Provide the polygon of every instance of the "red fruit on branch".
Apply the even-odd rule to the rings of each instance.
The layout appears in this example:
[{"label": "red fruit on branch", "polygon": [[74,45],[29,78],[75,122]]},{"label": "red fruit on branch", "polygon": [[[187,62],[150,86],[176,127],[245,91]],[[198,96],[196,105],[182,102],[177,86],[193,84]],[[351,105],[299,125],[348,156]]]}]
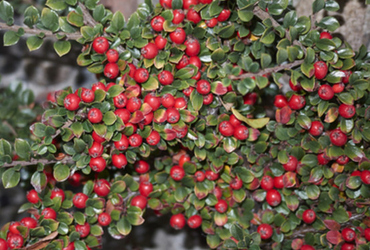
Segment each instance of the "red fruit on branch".
[{"label": "red fruit on branch", "polygon": [[92,44],[93,49],[96,53],[100,54],[104,54],[109,48],[109,41],[104,37],[99,37],[95,38]]},{"label": "red fruit on branch", "polygon": [[174,24],[178,24],[182,23],[183,19],[184,21],[185,15],[185,14],[183,10],[181,9],[176,9],[174,10],[173,11],[173,16],[172,23]]},{"label": "red fruit on branch", "polygon": [[227,211],[228,207],[228,205],[226,201],[222,199],[219,199],[215,206],[216,211],[220,213],[225,213]]},{"label": "red fruit on branch", "polygon": [[334,96],[335,94],[331,86],[327,84],[323,84],[325,85],[320,86],[318,90],[318,94],[321,99],[326,100],[331,100]]},{"label": "red fruit on branch", "polygon": [[159,1],[161,6],[166,9],[171,9],[172,7],[172,0],[161,0]]},{"label": "red fruit on branch", "polygon": [[347,135],[340,130],[340,128],[337,128],[330,132],[330,140],[333,145],[338,146],[340,147],[345,145],[347,141]]},{"label": "red fruit on branch", "polygon": [[353,244],[348,243],[344,243],[341,247],[341,250],[355,250],[356,248],[357,247]]},{"label": "red fruit on branch", "polygon": [[270,190],[274,188],[274,182],[272,177],[267,175],[266,175],[262,177],[260,184],[261,188],[267,191]]},{"label": "red fruit on branch", "polygon": [[231,123],[228,121],[224,121],[220,123],[218,127],[219,128],[219,132],[224,136],[228,137],[233,135],[234,134],[234,130],[235,130]]},{"label": "red fruit on branch", "polygon": [[86,201],[87,201],[89,197],[85,194],[80,192],[80,193],[75,194],[72,200],[73,204],[76,208],[83,209],[86,207]]},{"label": "red fruit on branch", "polygon": [[7,241],[1,238],[0,239],[0,250],[8,250],[9,247]]},{"label": "red fruit on branch", "polygon": [[316,215],[315,211],[311,209],[308,209],[304,211],[302,215],[302,219],[305,223],[309,224],[313,223],[316,219]]},{"label": "red fruit on branch", "polygon": [[200,94],[204,95],[208,94],[211,90],[211,86],[209,82],[206,80],[199,80],[196,85],[196,89]]},{"label": "red fruit on branch", "polygon": [[17,227],[22,225],[21,224],[19,221],[14,221],[10,223],[9,227],[9,231],[14,234],[20,234],[19,229],[18,231]]},{"label": "red fruit on branch", "polygon": [[51,219],[56,220],[57,215],[55,210],[51,208],[47,207],[48,208],[44,208],[41,212],[41,215],[44,216],[44,219]]},{"label": "red fruit on branch", "polygon": [[24,243],[24,241],[23,237],[19,234],[13,234],[9,236],[7,240],[7,245],[8,245],[10,249],[17,249],[22,247]]},{"label": "red fruit on branch", "polygon": [[351,242],[355,240],[356,236],[356,235],[355,231],[350,228],[347,227],[341,230],[343,231],[341,232],[343,239],[347,242]]},{"label": "red fruit on branch", "polygon": [[200,227],[202,223],[202,217],[199,215],[194,215],[190,217],[189,217],[187,221],[188,226],[193,229]]},{"label": "red fruit on branch", "polygon": [[200,45],[199,41],[195,38],[190,36],[191,37],[188,37],[184,44],[186,47],[185,51],[186,55],[191,56],[197,56],[199,54],[200,50]]},{"label": "red fruit on branch", "polygon": [[163,85],[168,85],[172,84],[174,80],[174,76],[173,75],[170,71],[164,70],[158,74],[158,78],[159,82]]},{"label": "red fruit on branch", "polygon": [[104,69],[104,75],[108,78],[110,79],[114,79],[119,75],[120,71],[118,65],[115,63],[111,63],[111,62],[107,64],[106,65]]},{"label": "red fruit on branch", "polygon": [[339,157],[338,158],[336,161],[338,164],[343,165],[347,164],[349,161],[349,157],[345,155],[343,155]]},{"label": "red fruit on branch", "polygon": [[295,110],[299,110],[303,108],[306,104],[306,101],[304,97],[299,95],[294,95],[296,94],[292,95],[290,99],[289,100],[288,104],[291,109]]},{"label": "red fruit on branch", "polygon": [[315,248],[313,246],[309,245],[301,245],[303,246],[299,249],[302,250],[315,250]]},{"label": "red fruit on branch", "polygon": [[176,31],[171,32],[169,36],[172,42],[176,44],[183,44],[186,38],[186,32],[181,28],[179,27],[174,30]]},{"label": "red fruit on branch", "polygon": [[111,222],[111,218],[110,214],[109,214],[105,212],[104,212],[100,214],[99,213],[98,219],[98,223],[102,226],[108,226]]},{"label": "red fruit on branch", "polygon": [[127,135],[122,134],[121,137],[122,138],[118,141],[115,141],[114,144],[115,148],[121,151],[122,151],[126,150],[129,146],[129,142],[126,136]]},{"label": "red fruit on branch", "polygon": [[108,195],[110,191],[110,183],[105,179],[98,179],[100,180],[96,180],[94,186],[94,193],[95,193],[99,196],[104,197]]},{"label": "red fruit on branch", "polygon": [[298,162],[297,158],[291,155],[290,155],[288,159],[288,162],[284,164],[283,165],[283,166],[286,171],[295,171],[297,169],[298,163]]},{"label": "red fruit on branch", "polygon": [[127,160],[125,155],[121,153],[119,154],[113,154],[112,157],[112,162],[113,166],[114,166],[120,169],[125,167],[127,164]]},{"label": "red fruit on branch", "polygon": [[141,160],[137,161],[134,165],[135,171],[140,174],[143,174],[149,171],[150,167],[148,163],[147,162],[143,160]]},{"label": "red fruit on branch", "polygon": [[196,171],[194,175],[196,181],[199,182],[203,182],[205,180],[206,176],[204,172],[199,170],[200,171]]},{"label": "red fruit on branch", "polygon": [[67,110],[74,111],[78,109],[80,104],[81,100],[78,96],[77,94],[71,93],[66,96],[64,100],[64,106]]},{"label": "red fruit on branch", "polygon": [[103,117],[103,115],[101,111],[97,108],[93,108],[89,110],[88,114],[88,118],[91,123],[100,123],[102,121]]},{"label": "red fruit on branch", "polygon": [[40,200],[40,199],[37,192],[35,190],[31,190],[27,193],[26,197],[29,202],[33,204],[37,204]]},{"label": "red fruit on branch", "polygon": [[94,83],[92,86],[92,90],[94,91],[95,94],[95,91],[99,89],[105,91],[106,91],[106,86],[101,82],[96,82],[98,83]]},{"label": "red fruit on branch", "polygon": [[217,19],[219,22],[223,22],[228,20],[231,14],[231,11],[228,9],[223,9],[217,18]]},{"label": "red fruit on branch", "polygon": [[125,94],[124,93],[120,93],[120,94],[114,97],[113,98],[113,103],[115,107],[120,109],[125,107],[127,104],[128,99],[127,98]]},{"label": "red fruit on branch", "polygon": [[160,50],[164,49],[167,43],[167,39],[162,36],[163,35],[159,35],[155,38],[154,42],[158,49]]},{"label": "red fruit on branch", "polygon": [[131,200],[131,206],[135,206],[141,208],[139,209],[144,210],[146,208],[147,204],[147,198],[145,196],[141,195],[136,195],[138,196],[134,196]]},{"label": "red fruit on branch", "polygon": [[102,157],[98,157],[94,158],[91,158],[89,164],[92,170],[96,172],[102,172],[106,167],[106,162],[104,158]]},{"label": "red fruit on branch", "polygon": [[133,75],[134,80],[138,83],[142,83],[146,82],[149,78],[149,73],[147,69],[143,68],[138,68],[140,69],[136,69],[135,73]]},{"label": "red fruit on branch", "polygon": [[289,85],[292,90],[296,92],[300,91],[304,88],[302,88],[300,83],[298,82],[297,81],[295,86],[292,81],[291,82],[291,78],[289,81]]},{"label": "red fruit on branch", "polygon": [[274,101],[274,106],[278,108],[282,108],[288,105],[288,102],[285,96],[283,95],[276,95]]},{"label": "red fruit on branch", "polygon": [[325,153],[322,153],[317,155],[318,164],[321,165],[326,165],[328,164],[330,160]]},{"label": "red fruit on branch", "polygon": [[177,181],[181,181],[185,176],[185,170],[181,167],[177,165],[176,165],[172,167],[170,171],[170,175],[173,180]]},{"label": "red fruit on branch", "polygon": [[148,59],[152,59],[156,57],[158,54],[158,50],[157,46],[153,43],[148,43],[148,44],[144,46],[141,50],[141,54],[142,54],[144,58]]},{"label": "red fruit on branch", "polygon": [[276,190],[274,189],[270,189],[272,190],[267,191],[266,196],[266,201],[269,205],[274,207],[280,204],[281,202],[281,197],[280,193]]},{"label": "red fruit on branch", "polygon": [[146,197],[150,196],[149,195],[153,190],[153,184],[149,182],[140,182],[139,186],[139,190],[140,194]]},{"label": "red fruit on branch", "polygon": [[185,9],[185,10],[190,8],[190,7],[198,4],[199,3],[198,0],[183,0],[183,9]]},{"label": "red fruit on branch", "polygon": [[185,225],[186,224],[186,220],[184,215],[180,213],[181,214],[176,214],[171,216],[170,223],[171,227],[177,230],[178,230],[182,229]]},{"label": "red fruit on branch", "polygon": [[78,232],[79,233],[81,238],[86,238],[90,233],[90,224],[87,222],[86,222],[82,225],[78,224],[75,226],[76,232]]},{"label": "red fruit on branch", "polygon": [[87,103],[90,103],[94,101],[95,97],[95,95],[93,91],[89,89],[85,88],[82,88],[81,95],[82,102],[83,101]]},{"label": "red fruit on branch", "polygon": [[157,145],[160,141],[160,135],[157,131],[153,130],[152,130],[150,134],[146,139],[146,141],[149,145],[153,146]]},{"label": "red fruit on branch", "polygon": [[314,72],[315,78],[319,80],[324,79],[327,74],[328,70],[328,67],[325,62],[321,61],[317,61],[319,62],[314,63],[314,67],[315,73]]},{"label": "red fruit on branch", "polygon": [[65,200],[65,194],[63,190],[58,188],[54,188],[51,192],[50,199],[52,199],[56,197],[60,197],[62,202]]},{"label": "red fruit on branch", "polygon": [[173,124],[173,123],[177,123],[180,119],[180,114],[178,110],[174,108],[168,108],[166,112],[167,114],[167,122]]},{"label": "red fruit on branch", "polygon": [[257,93],[252,92],[254,93],[250,93],[246,94],[243,98],[245,106],[246,105],[254,105],[257,101],[258,97]]},{"label": "red fruit on branch", "polygon": [[134,134],[132,135],[128,137],[130,138],[128,138],[130,146],[134,147],[138,147],[141,146],[143,140],[141,136],[138,134]]},{"label": "red fruit on branch", "polygon": [[25,226],[30,229],[36,228],[38,224],[37,220],[33,219],[35,218],[28,217],[23,218],[20,222],[21,224],[21,225]]},{"label": "red fruit on branch", "polygon": [[166,108],[172,108],[175,104],[175,99],[172,94],[168,93],[167,93],[162,96],[161,101],[162,105]]},{"label": "red fruit on branch", "polygon": [[368,170],[363,170],[361,173],[361,179],[364,184],[369,185],[370,185],[370,171]]},{"label": "red fruit on branch", "polygon": [[274,186],[275,188],[280,189],[284,188],[284,183],[283,179],[284,175],[280,175],[282,176],[278,176],[273,178]]},{"label": "red fruit on branch", "polygon": [[129,112],[133,113],[138,110],[139,110],[142,104],[142,103],[141,99],[140,99],[136,97],[131,97],[133,98],[128,99],[127,103],[126,108]]},{"label": "red fruit on branch", "polygon": [[338,109],[339,115],[341,115],[343,117],[348,119],[353,117],[356,113],[356,110],[354,106],[353,105],[341,104]]},{"label": "red fruit on branch", "polygon": [[272,237],[273,231],[272,227],[268,224],[262,224],[258,226],[257,231],[260,235],[262,240],[266,240]]},{"label": "red fruit on branch", "polygon": [[335,93],[339,93],[343,92],[345,85],[342,83],[336,83],[338,84],[334,84],[332,87],[332,88],[334,92]]},{"label": "red fruit on branch", "polygon": [[323,32],[320,33],[320,39],[332,39],[333,38],[331,34],[328,32],[323,31]]},{"label": "red fruit on branch", "polygon": [[117,50],[113,49],[109,49],[106,53],[106,55],[108,62],[113,63],[117,62],[119,58],[119,54]]},{"label": "red fruit on branch", "polygon": [[165,21],[165,19],[161,16],[155,16],[151,21],[151,26],[155,31],[159,32],[163,30],[163,25]]},{"label": "red fruit on branch", "polygon": [[314,136],[320,136],[323,132],[324,128],[323,124],[319,121],[312,121],[311,126],[309,130],[309,133]]}]

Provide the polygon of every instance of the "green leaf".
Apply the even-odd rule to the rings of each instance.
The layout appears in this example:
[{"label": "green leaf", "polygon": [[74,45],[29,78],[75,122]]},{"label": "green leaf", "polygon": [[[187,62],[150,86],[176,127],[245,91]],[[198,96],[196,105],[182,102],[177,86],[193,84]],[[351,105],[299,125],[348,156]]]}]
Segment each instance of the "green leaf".
[{"label": "green leaf", "polygon": [[269,45],[273,43],[275,39],[275,33],[273,28],[269,28],[267,29],[266,29],[262,36],[260,40],[261,42],[267,45]]},{"label": "green leaf", "polygon": [[322,28],[332,32],[336,30],[340,25],[336,18],[335,18],[331,16],[327,16],[329,17],[325,17],[316,25]]},{"label": "green leaf", "polygon": [[148,80],[145,83],[141,84],[142,88],[147,91],[153,91],[158,89],[159,84],[157,79],[152,76],[150,76]]},{"label": "green leaf", "polygon": [[321,10],[325,7],[325,0],[315,0],[312,5],[312,9],[313,13],[314,14]]},{"label": "green leaf", "polygon": [[0,19],[1,19],[6,22],[7,25],[12,25],[14,21],[13,15],[14,17],[14,11],[13,6],[6,1],[1,1],[0,4]]},{"label": "green leaf", "polygon": [[10,46],[16,44],[19,40],[20,36],[17,32],[13,31],[7,31],[4,35],[4,46]]},{"label": "green leaf", "polygon": [[71,48],[71,43],[68,41],[56,41],[54,44],[54,48],[57,54],[61,57],[69,52]]},{"label": "green leaf", "polygon": [[334,210],[333,215],[335,221],[339,223],[344,223],[348,221],[349,220],[349,216],[347,210],[342,207],[338,207],[338,208]]},{"label": "green leaf", "polygon": [[16,169],[12,168],[8,168],[2,175],[2,181],[5,189],[6,188],[11,188],[17,186],[20,180],[20,172],[14,170]]},{"label": "green leaf", "polygon": [[108,111],[108,112],[104,114],[103,120],[104,124],[108,125],[109,126],[114,124],[117,119],[117,117],[114,113],[113,111]]},{"label": "green leaf", "polygon": [[15,150],[17,155],[22,158],[28,161],[30,160],[31,152],[31,148],[29,144],[26,140],[22,139],[16,139],[15,144]]},{"label": "green leaf", "polygon": [[340,8],[339,4],[334,0],[327,0],[325,3],[325,9],[326,11],[330,11],[337,12]]},{"label": "green leaf", "polygon": [[122,193],[126,188],[126,183],[123,181],[117,180],[119,181],[115,181],[112,185],[110,189],[110,192],[115,193]]},{"label": "green leaf", "polygon": [[71,24],[75,26],[80,27],[84,25],[84,20],[83,15],[80,14],[75,11],[71,11],[67,16],[67,21]]},{"label": "green leaf", "polygon": [[192,91],[191,95],[190,96],[190,101],[195,111],[196,111],[200,110],[203,104],[203,96],[196,91]]},{"label": "green leaf", "polygon": [[272,61],[272,59],[270,55],[266,53],[262,53],[261,56],[261,66],[263,69],[268,67]]},{"label": "green leaf", "polygon": [[104,17],[106,10],[105,12],[105,8],[104,5],[100,4],[98,5],[97,5],[95,9],[93,11],[93,18],[96,20],[94,21],[100,22]]},{"label": "green leaf", "polygon": [[10,143],[7,141],[3,139],[0,139],[0,156],[8,155],[11,156],[12,152],[12,148]]},{"label": "green leaf", "polygon": [[321,50],[326,51],[330,51],[335,49],[336,48],[336,44],[331,40],[327,39],[320,39],[320,40],[316,42],[316,46]]},{"label": "green leaf", "polygon": [[108,91],[109,96],[111,97],[115,97],[122,93],[124,89],[121,85],[117,84],[115,85],[114,85],[111,87],[110,88]]},{"label": "green leaf", "polygon": [[41,22],[45,28],[53,32],[56,32],[59,28],[59,23],[58,18],[59,20],[57,13],[52,10],[48,9],[49,8],[45,8],[42,10],[41,17]]},{"label": "green leaf", "polygon": [[132,227],[131,225],[125,217],[122,217],[117,223],[117,229],[119,233],[125,236],[129,234],[131,231]]},{"label": "green leaf", "polygon": [[70,169],[67,165],[61,164],[60,164],[55,167],[54,166],[54,170],[53,175],[55,179],[59,182],[63,182],[63,181],[67,180],[70,174]]},{"label": "green leaf", "polygon": [[28,38],[27,39],[26,43],[29,50],[32,51],[36,50],[40,48],[43,42],[43,39],[42,39],[37,36],[32,36]]},{"label": "green leaf", "polygon": [[235,27],[232,23],[232,25],[229,25],[225,26],[219,30],[219,31],[218,35],[222,38],[230,38],[235,32]]},{"label": "green leaf", "polygon": [[65,0],[47,0],[46,5],[52,9],[58,11],[64,10],[67,6],[65,2]]},{"label": "green leaf", "polygon": [[42,172],[36,172],[32,175],[31,179],[31,183],[35,190],[39,193],[45,188],[47,184],[47,180],[46,175]]},{"label": "green leaf", "polygon": [[34,6],[30,6],[25,10],[24,15],[24,24],[31,28],[39,21],[40,17],[39,11]]},{"label": "green leaf", "polygon": [[113,16],[112,20],[109,27],[106,30],[106,32],[110,32],[117,33],[123,29],[124,28],[125,20],[123,14],[119,11],[117,11]]},{"label": "green leaf", "polygon": [[[252,10],[248,9],[243,9],[238,11],[238,15],[241,21],[245,22],[249,22],[253,18],[254,14]],[[216,2],[215,0],[214,2]]]}]

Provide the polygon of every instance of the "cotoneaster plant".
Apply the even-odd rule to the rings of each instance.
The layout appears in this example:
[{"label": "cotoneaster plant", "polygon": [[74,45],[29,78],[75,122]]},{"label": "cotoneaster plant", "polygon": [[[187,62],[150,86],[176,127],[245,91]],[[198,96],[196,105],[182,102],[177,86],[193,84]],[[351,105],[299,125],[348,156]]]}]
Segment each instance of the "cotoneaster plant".
[{"label": "cotoneaster plant", "polygon": [[[7,46],[15,44],[23,34],[30,33],[26,44],[31,51],[39,48],[45,37],[54,37],[54,50],[61,56],[69,52],[74,40],[82,47],[77,63],[97,76],[96,82],[79,89],[66,88],[49,94],[44,111],[31,126],[29,137],[10,140],[0,139],[0,171],[4,188],[11,188],[22,182],[31,184],[32,188],[25,193],[27,201],[18,211],[28,213],[26,220],[8,222],[0,231],[0,249],[101,249],[101,238],[106,231],[115,239],[122,239],[130,233],[133,227],[145,223],[144,213],[151,208],[156,215],[170,214],[169,224],[177,231],[185,227],[201,230],[210,249],[369,249],[369,200],[370,196],[369,131],[369,55],[363,45],[357,52],[333,34],[340,24],[332,15],[316,21],[316,13],[321,10],[336,11],[340,8],[336,1],[315,0],[312,6],[312,15],[299,17],[287,1],[162,0],[154,7],[150,1],[145,1],[132,16],[126,19],[120,12],[113,13],[95,1],[57,1],[47,0],[41,11],[31,6],[24,11],[24,26],[14,25],[13,8],[10,2],[0,1],[0,28],[5,29],[4,42]],[[28,179],[20,178],[20,170],[30,172]]]}]

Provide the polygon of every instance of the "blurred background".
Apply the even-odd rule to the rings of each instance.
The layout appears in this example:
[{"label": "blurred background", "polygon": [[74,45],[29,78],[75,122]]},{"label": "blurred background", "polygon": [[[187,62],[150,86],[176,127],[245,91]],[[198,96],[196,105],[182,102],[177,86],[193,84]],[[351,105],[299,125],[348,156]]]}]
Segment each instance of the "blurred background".
[{"label": "blurred background", "polygon": [[[83,86],[89,86],[97,81],[95,76],[77,65],[76,58],[81,48],[76,45],[68,55],[61,58],[54,52],[52,41],[46,41],[39,50],[29,53],[24,39],[19,41],[17,45],[9,47],[2,46],[3,32],[0,31],[0,98],[2,98],[1,88],[21,81],[25,87],[34,90],[36,102],[41,103],[46,99],[47,93],[72,85],[74,89]],[[175,231],[169,225],[169,216],[156,217],[151,211],[147,211],[146,222],[141,226],[135,227],[128,237],[120,241],[111,239],[108,235],[103,240],[104,249],[184,249],[207,249],[205,238],[200,229]],[[319,21],[324,16],[335,16],[342,25],[333,35],[348,41],[356,51],[363,44],[370,50],[370,5],[365,5],[365,0],[338,0],[341,8],[338,12],[333,12],[320,11],[315,18]],[[12,220],[17,220],[28,215],[17,213],[19,206],[25,202],[25,193],[23,189],[18,187],[5,191],[1,183],[0,188],[0,226]],[[144,0],[101,0],[100,2],[113,11],[121,11],[127,19]],[[292,0],[292,5],[296,8],[298,16],[311,14],[311,7],[314,0]],[[31,4],[41,6],[47,0],[11,0],[20,12]],[[23,19],[19,16],[18,25]],[[159,0],[154,0],[155,4]]]}]

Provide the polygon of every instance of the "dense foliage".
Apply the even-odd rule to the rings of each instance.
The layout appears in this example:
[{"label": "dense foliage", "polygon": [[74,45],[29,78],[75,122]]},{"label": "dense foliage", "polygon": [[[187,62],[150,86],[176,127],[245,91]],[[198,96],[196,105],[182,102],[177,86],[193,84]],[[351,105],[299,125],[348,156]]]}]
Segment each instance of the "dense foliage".
[{"label": "dense foliage", "polygon": [[[9,1],[0,1],[0,28],[9,30],[4,35],[5,46],[16,44],[24,33],[29,34],[26,44],[31,51],[40,48],[45,37],[55,37],[54,49],[61,57],[69,52],[74,40],[82,45],[82,52],[77,59],[78,64],[96,75],[99,82],[92,84],[91,88],[66,89],[50,94],[43,115],[31,127],[32,141],[19,138],[12,143],[4,139],[0,140],[0,171],[4,187],[11,188],[23,181],[29,181],[34,188],[27,193],[28,202],[18,211],[32,214],[19,222],[9,222],[0,231],[0,250],[9,248],[40,249],[87,249],[100,247],[104,228],[113,238],[120,239],[129,234],[132,227],[144,224],[143,213],[150,208],[158,215],[172,213],[170,225],[176,229],[201,227],[210,248],[239,249],[369,249],[370,228],[368,205],[370,196],[369,123],[370,114],[369,55],[364,46],[355,53],[349,44],[331,35],[340,25],[331,15],[316,22],[316,13],[321,10],[336,11],[340,8],[334,0],[315,0],[312,17],[298,16],[286,0],[239,0],[235,1],[209,0],[161,0],[156,7],[146,0],[127,21],[120,12],[113,13],[95,0],[47,0],[42,11],[31,5],[24,10],[24,26],[14,25],[13,8]],[[32,103],[30,94],[26,92],[13,99],[24,106]],[[23,168],[31,172],[31,180],[20,180],[20,172]],[[3,111],[9,104],[0,102]]]}]

